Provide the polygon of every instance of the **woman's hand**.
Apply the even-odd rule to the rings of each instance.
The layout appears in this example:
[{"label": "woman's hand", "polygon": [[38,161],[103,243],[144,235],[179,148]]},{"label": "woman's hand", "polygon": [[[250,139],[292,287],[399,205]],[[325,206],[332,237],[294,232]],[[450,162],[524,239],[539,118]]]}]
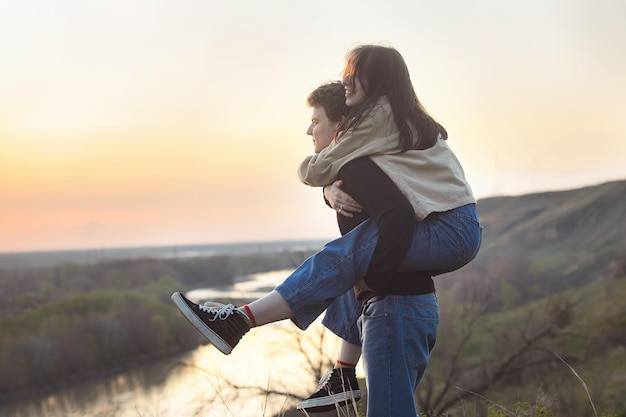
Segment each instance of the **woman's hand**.
[{"label": "woman's hand", "polygon": [[342,180],[337,180],[332,184],[325,186],[323,189],[324,196],[334,210],[335,209],[339,214],[349,218],[353,217],[353,213],[358,213],[362,211],[363,207],[348,194],[341,189],[343,182]]},{"label": "woman's hand", "polygon": [[355,286],[358,290],[363,291],[374,292],[366,283],[363,277],[360,280],[356,282]]}]

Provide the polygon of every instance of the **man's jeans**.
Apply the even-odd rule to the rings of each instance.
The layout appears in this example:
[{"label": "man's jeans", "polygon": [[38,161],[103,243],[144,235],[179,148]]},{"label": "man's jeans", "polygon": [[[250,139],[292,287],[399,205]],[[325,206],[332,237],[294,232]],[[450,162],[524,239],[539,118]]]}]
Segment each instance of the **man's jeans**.
[{"label": "man's jeans", "polygon": [[[355,283],[365,275],[375,248],[378,236],[378,228],[375,222],[369,219],[345,235],[325,245],[322,249],[299,266],[276,290],[287,302],[293,313],[292,321],[301,329],[305,329],[336,299],[352,289]],[[453,271],[470,262],[477,254],[481,241],[481,228],[474,203],[445,212],[432,214],[416,225],[412,244],[401,266],[399,271],[433,271],[433,275]],[[351,318],[344,317],[338,321],[346,324]]]},{"label": "man's jeans", "polygon": [[363,348],[362,355],[368,395],[366,416],[418,417],[413,394],[424,375],[429,361],[430,354],[435,344],[439,321],[438,301],[435,293],[422,295],[404,296],[387,295],[375,297],[367,302],[358,323]]},{"label": "man's jeans", "polygon": [[[353,291],[349,291],[336,300],[326,312],[324,323],[329,329],[350,343],[363,346],[362,354],[367,386],[367,416],[382,416],[413,417],[418,416],[413,394],[424,375],[429,362],[430,354],[436,342],[439,320],[438,299],[434,293],[421,295],[398,295],[376,296],[364,305],[357,301]],[[349,318],[344,324],[340,323],[342,317]],[[354,340],[355,328],[357,341]],[[336,315],[330,316],[331,310]]]}]

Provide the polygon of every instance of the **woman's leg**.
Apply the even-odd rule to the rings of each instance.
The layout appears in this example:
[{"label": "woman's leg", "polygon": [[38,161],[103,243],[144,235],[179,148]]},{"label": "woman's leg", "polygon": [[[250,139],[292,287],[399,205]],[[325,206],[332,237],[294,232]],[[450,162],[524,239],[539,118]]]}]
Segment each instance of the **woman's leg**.
[{"label": "woman's leg", "polygon": [[278,292],[274,290],[261,298],[254,301],[247,305],[250,310],[248,314],[252,316],[254,320],[254,326],[259,326],[292,317],[293,314],[289,305],[285,300]]},{"label": "woman's leg", "polygon": [[[326,244],[322,249],[304,262],[275,289],[285,300],[290,307],[293,314],[290,318],[301,329],[305,329],[340,296],[352,291],[357,280],[364,275],[368,267],[378,239],[378,228],[375,222],[371,220],[367,220],[347,234]],[[358,333],[354,333],[353,343],[357,341],[356,337]]]},{"label": "woman's leg", "polygon": [[363,276],[368,266],[377,241],[378,227],[373,221],[367,220],[347,234],[327,244],[319,251],[304,262],[280,285],[274,291],[242,308],[211,302],[199,305],[177,292],[172,295],[172,299],[183,315],[197,330],[225,354],[229,354],[249,328],[289,318],[301,329],[305,329],[331,304],[333,300],[351,290],[358,277]]},{"label": "woman's leg", "polygon": [[[271,293],[259,300],[265,307],[258,309],[260,316],[256,325],[289,318],[301,329],[305,329],[338,297],[350,290],[358,279],[365,275],[377,242],[378,228],[372,220],[367,220],[347,234],[331,242],[304,262],[275,290],[278,294]],[[415,229],[413,242],[401,267],[401,271],[417,271],[422,270],[448,272],[459,268],[469,262],[476,254],[480,245],[480,229],[474,205],[469,205],[443,213],[437,213],[418,223]],[[181,294],[175,293],[172,298],[183,314],[202,334],[214,343],[225,343],[227,354],[256,321],[256,312],[248,307],[246,315],[241,309],[235,309],[214,302],[207,309],[197,305],[184,298]],[[266,308],[273,303],[287,308]]]},{"label": "woman's leg", "polygon": [[[306,329],[335,299],[351,289],[357,280],[365,276],[377,242],[378,228],[372,220],[367,220],[349,233],[329,243],[319,252],[308,259],[275,289],[284,299],[290,307],[293,314],[290,318],[300,329]],[[403,262],[400,266],[400,272],[409,271],[432,271],[434,275],[456,270],[470,262],[477,254],[481,241],[481,229],[474,204],[441,213],[433,213],[421,222],[417,223],[412,243]]]}]

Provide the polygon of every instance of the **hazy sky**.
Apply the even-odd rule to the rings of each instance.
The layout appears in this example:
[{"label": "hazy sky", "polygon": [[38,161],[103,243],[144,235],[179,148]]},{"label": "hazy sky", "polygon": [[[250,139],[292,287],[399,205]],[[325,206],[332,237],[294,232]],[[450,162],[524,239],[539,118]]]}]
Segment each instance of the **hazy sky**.
[{"label": "hazy sky", "polygon": [[406,59],[419,97],[429,112],[448,129],[450,146],[455,150],[478,198],[573,188],[626,177],[626,2],[621,0],[431,1],[289,1],[285,0],[171,1],[0,0],[0,251],[82,248],[338,237],[334,212],[324,205],[320,190],[299,184],[295,170],[300,161],[313,150],[306,132],[311,113],[304,99],[320,83],[339,77],[346,52],[357,43],[383,42],[397,48]]}]

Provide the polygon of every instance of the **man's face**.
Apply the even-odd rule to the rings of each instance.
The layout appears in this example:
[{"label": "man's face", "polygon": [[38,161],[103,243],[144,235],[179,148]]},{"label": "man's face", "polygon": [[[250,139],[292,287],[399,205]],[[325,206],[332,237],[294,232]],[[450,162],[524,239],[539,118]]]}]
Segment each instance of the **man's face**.
[{"label": "man's face", "polygon": [[307,130],[307,134],[312,136],[314,149],[314,153],[318,153],[329,145],[333,139],[339,127],[339,122],[332,122],[329,120],[323,107],[314,107],[312,113],[310,126]]}]

